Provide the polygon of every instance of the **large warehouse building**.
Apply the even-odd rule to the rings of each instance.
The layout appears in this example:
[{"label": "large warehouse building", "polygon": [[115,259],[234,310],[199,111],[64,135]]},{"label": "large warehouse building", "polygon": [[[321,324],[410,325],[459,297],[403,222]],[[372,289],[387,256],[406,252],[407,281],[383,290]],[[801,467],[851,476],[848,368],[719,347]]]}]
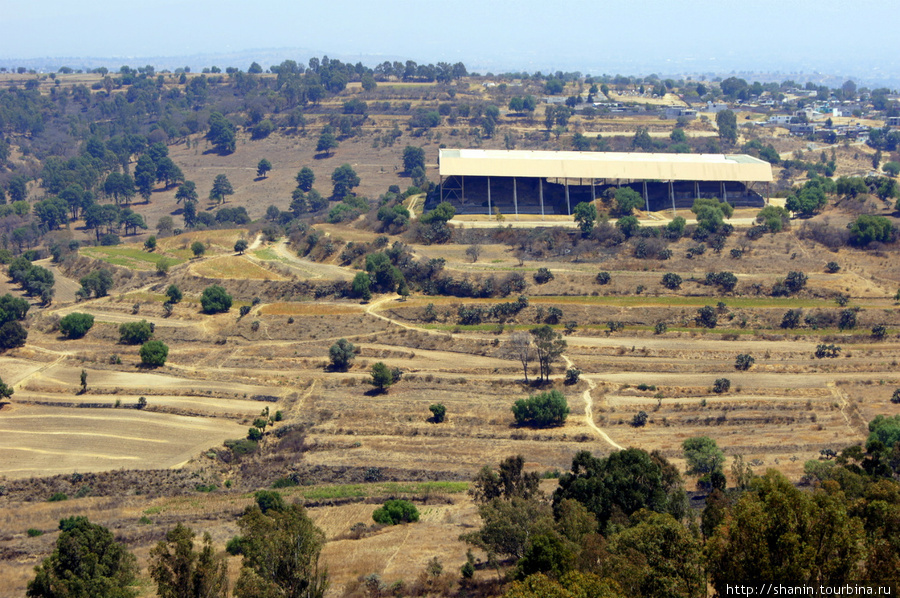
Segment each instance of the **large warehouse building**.
[{"label": "large warehouse building", "polygon": [[760,207],[765,204],[773,177],[770,163],[747,155],[619,153],[561,151],[516,151],[469,149],[440,149],[439,153],[440,201],[449,201],[460,214],[494,214],[498,210],[504,214],[571,214],[576,204],[601,198],[611,188],[629,186],[643,196],[647,211],[682,208],[689,209],[697,197],[714,197],[737,206]]}]

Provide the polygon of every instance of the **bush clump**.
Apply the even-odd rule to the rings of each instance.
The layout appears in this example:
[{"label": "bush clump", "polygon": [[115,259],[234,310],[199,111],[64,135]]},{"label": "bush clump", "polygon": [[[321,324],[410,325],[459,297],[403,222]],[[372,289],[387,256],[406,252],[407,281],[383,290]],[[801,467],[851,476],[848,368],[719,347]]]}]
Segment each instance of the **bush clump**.
[{"label": "bush clump", "polygon": [[168,346],[162,342],[157,340],[146,341],[141,347],[140,352],[141,361],[144,365],[154,367],[159,367],[164,365],[167,359],[168,353]]},{"label": "bush clump", "polygon": [[119,328],[120,338],[120,342],[124,344],[133,344],[133,345],[146,343],[152,337],[154,330],[154,325],[144,320],[138,322],[122,323]]},{"label": "bush clump", "polygon": [[67,338],[72,339],[82,338],[91,328],[94,323],[94,316],[90,314],[80,313],[70,313],[62,318],[59,323],[59,329]]},{"label": "bush clump", "polygon": [[204,290],[201,297],[201,303],[203,312],[209,314],[220,313],[227,312],[232,305],[232,297],[227,293],[223,287],[216,285],[212,285]]},{"label": "bush clump", "polygon": [[387,500],[382,506],[374,511],[372,515],[374,522],[387,525],[395,525],[401,523],[417,522],[419,519],[419,513],[416,507],[408,501],[404,500]]},{"label": "bush clump", "polygon": [[570,412],[565,397],[556,389],[551,391],[533,395],[526,399],[520,399],[513,405],[512,410],[517,424],[539,427],[562,425]]}]

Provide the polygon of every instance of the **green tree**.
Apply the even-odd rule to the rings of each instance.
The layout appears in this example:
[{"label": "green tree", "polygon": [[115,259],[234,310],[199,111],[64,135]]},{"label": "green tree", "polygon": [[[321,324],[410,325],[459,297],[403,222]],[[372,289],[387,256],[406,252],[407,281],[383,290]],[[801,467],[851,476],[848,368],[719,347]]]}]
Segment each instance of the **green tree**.
[{"label": "green tree", "polygon": [[497,472],[489,465],[483,466],[472,482],[469,492],[476,502],[484,503],[496,498],[510,499],[516,497],[527,499],[536,498],[541,498],[539,475],[535,472],[524,473],[524,457],[520,455],[508,457],[501,462]]},{"label": "green tree", "polygon": [[698,309],[695,320],[698,325],[708,328],[714,328],[717,324],[717,314],[715,308],[709,306],[705,306],[702,308]]},{"label": "green tree", "polygon": [[594,203],[580,202],[582,203],[577,204],[574,210],[574,219],[582,233],[583,236],[588,236],[593,229],[597,216],[597,211]]},{"label": "green tree", "polygon": [[790,218],[788,211],[780,206],[768,205],[763,208],[756,216],[756,222],[766,227],[770,232],[775,233],[782,231],[788,225]]},{"label": "green tree", "polygon": [[893,234],[893,228],[890,220],[885,217],[866,214],[862,214],[857,217],[855,221],[850,224],[850,242],[855,245],[864,247],[873,242],[886,242],[890,240]]},{"label": "green tree", "polygon": [[204,534],[203,545],[199,552],[194,549],[194,532],[180,523],[166,533],[165,540],[160,540],[150,552],[149,574],[157,586],[157,597],[162,598],[226,598],[228,586],[227,565],[224,559],[216,556],[210,535]]},{"label": "green tree", "polygon": [[201,241],[197,240],[191,244],[191,250],[194,256],[198,258],[204,255],[206,248],[205,244]]},{"label": "green tree", "polygon": [[109,270],[102,268],[102,269],[93,271],[80,279],[81,288],[80,291],[82,296],[89,297],[92,295],[99,298],[106,296],[113,285],[113,279]]},{"label": "green tree", "polygon": [[228,312],[232,304],[232,297],[226,292],[224,288],[218,285],[213,285],[204,289],[201,298],[202,312],[209,314]]},{"label": "green tree", "polygon": [[396,525],[400,523],[406,523],[417,522],[419,519],[419,512],[413,504],[405,500],[387,500],[382,506],[374,511],[372,515],[374,522],[387,525]]},{"label": "green tree", "polygon": [[336,370],[345,371],[349,368],[356,354],[356,347],[350,342],[343,338],[341,338],[330,347],[329,354],[332,369]]},{"label": "green tree", "polygon": [[719,133],[719,138],[725,143],[731,145],[735,144],[738,138],[737,119],[735,113],[730,110],[724,110],[716,113],[716,123]]},{"label": "green tree", "polygon": [[155,340],[151,340],[144,343],[141,347],[139,353],[143,364],[152,367],[160,367],[164,365],[168,356],[168,346],[161,341]]},{"label": "green tree", "polygon": [[409,176],[415,168],[425,169],[425,152],[423,148],[415,146],[408,146],[405,147],[403,154],[403,158],[404,172]]},{"label": "green tree", "polygon": [[662,280],[662,284],[667,288],[673,290],[680,288],[683,281],[681,276],[676,273],[670,273],[663,274]]},{"label": "green tree", "polygon": [[135,583],[138,570],[135,557],[121,544],[117,543],[108,529],[102,526],[90,523],[85,516],[62,519],[59,525],[60,532],[54,552],[35,568],[36,577],[28,583],[26,594],[27,598],[130,598],[137,595]]},{"label": "green tree", "polygon": [[616,213],[622,216],[631,215],[634,210],[644,206],[644,201],[640,194],[628,187],[621,187],[615,190]]},{"label": "green tree", "polygon": [[432,414],[432,420],[436,423],[443,423],[446,418],[446,408],[444,404],[437,403],[429,406],[429,409]]},{"label": "green tree", "polygon": [[142,154],[139,159],[135,167],[134,182],[139,193],[145,201],[149,200],[156,180],[156,174],[157,168],[152,158],[147,154]]},{"label": "green tree", "polygon": [[628,594],[640,596],[676,596],[690,598],[706,598],[706,582],[702,564],[701,541],[689,529],[669,514],[644,512],[634,515],[638,522],[611,537],[608,548],[613,557],[608,566],[615,571],[615,577],[629,590]]},{"label": "green tree", "polygon": [[367,272],[358,272],[353,279],[351,287],[354,296],[360,298],[364,301],[368,301],[372,298],[371,285],[371,280]]},{"label": "green tree", "polygon": [[552,364],[559,359],[567,347],[566,341],[562,339],[561,334],[557,333],[548,325],[544,325],[533,329],[530,331],[533,337],[535,350],[539,363],[540,375],[539,382],[549,381]]},{"label": "green tree", "polygon": [[685,514],[686,498],[677,469],[657,453],[650,454],[640,449],[630,448],[614,452],[605,458],[596,458],[586,451],[579,452],[573,460],[571,471],[560,476],[559,487],[552,496],[555,510],[563,499],[573,499],[583,504],[596,516],[602,531],[613,516],[619,513],[629,516],[644,508],[658,513],[669,513],[678,519]]},{"label": "green tree", "polygon": [[766,474],[753,480],[727,516],[727,524],[718,526],[706,545],[705,552],[709,581],[719,596],[725,596],[728,584],[751,584],[763,580],[776,584],[820,584],[833,587],[860,580],[858,567],[863,548],[863,530],[859,520],[848,516],[848,505],[842,493],[819,490],[810,493],[799,489],[779,472],[770,469]]},{"label": "green tree", "polygon": [[120,338],[120,342],[126,344],[132,344],[134,345],[146,343],[152,337],[154,330],[154,325],[142,319],[140,322],[134,322],[122,323],[119,328]]},{"label": "green tree", "polygon": [[234,191],[230,182],[225,174],[218,174],[215,179],[209,194],[209,199],[215,200],[218,203],[224,203],[228,195],[234,194]]},{"label": "green tree", "polygon": [[242,255],[247,249],[249,245],[246,239],[239,239],[234,246],[234,251]]},{"label": "green tree", "polygon": [[180,302],[183,298],[183,294],[179,287],[174,284],[172,284],[167,288],[165,293],[167,297],[169,302],[176,304]]},{"label": "green tree", "polygon": [[90,314],[80,313],[73,312],[65,316],[60,320],[59,325],[60,330],[67,338],[74,339],[81,338],[92,328],[94,321],[94,316]]},{"label": "green tree", "polygon": [[637,218],[632,215],[627,215],[619,218],[616,223],[616,228],[619,229],[626,238],[630,238],[638,232],[640,228],[640,224]]},{"label": "green tree", "polygon": [[797,193],[790,195],[785,202],[785,208],[789,211],[808,217],[811,216],[823,208],[827,203],[827,198],[823,189],[818,186],[806,186]]},{"label": "green tree", "polygon": [[558,389],[532,396],[516,401],[512,408],[513,413],[517,424],[539,427],[555,426],[564,424],[569,412],[566,399]]},{"label": "green tree", "polygon": [[326,569],[319,567],[319,556],[325,540],[324,534],[313,523],[302,506],[294,504],[264,511],[257,505],[248,508],[238,522],[241,532],[242,569],[234,590],[234,598],[323,598],[328,586]]},{"label": "green tree", "polygon": [[259,161],[257,168],[257,177],[267,177],[268,172],[272,170],[272,166],[271,162],[267,159],[264,158]]},{"label": "green tree", "polygon": [[682,448],[687,467],[686,473],[693,475],[704,475],[722,471],[725,459],[724,453],[718,447],[715,440],[705,436],[686,439],[682,444]]},{"label": "green tree", "polygon": [[315,180],[315,176],[312,170],[308,167],[303,167],[298,173],[296,177],[297,185],[303,192],[309,192],[313,187]]},{"label": "green tree", "polygon": [[344,164],[334,170],[331,178],[333,183],[333,197],[339,200],[351,194],[353,189],[360,185],[360,180],[357,174],[349,164]]},{"label": "green tree", "polygon": [[186,181],[180,185],[175,195],[176,203],[180,203],[181,201],[190,202],[194,202],[198,200],[198,194],[196,188],[196,184],[192,181]]},{"label": "green tree", "polygon": [[387,389],[397,381],[391,369],[386,366],[383,362],[378,362],[372,366],[370,374],[372,379],[372,383],[379,392],[387,392]]},{"label": "green tree", "polygon": [[225,155],[233,153],[236,148],[236,127],[219,112],[212,112],[209,117],[208,123],[209,127],[206,137],[213,145],[214,149],[221,155]]},{"label": "green tree", "polygon": [[552,531],[554,525],[552,509],[542,501],[515,496],[510,499],[495,498],[479,506],[478,510],[482,520],[482,527],[475,532],[461,536],[464,540],[483,549],[490,555],[519,559],[524,556],[531,539],[540,534]]},{"label": "green tree", "polygon": [[337,148],[339,144],[333,133],[329,131],[323,130],[319,137],[317,142],[316,151],[323,153],[327,156],[331,154],[332,150]]},{"label": "green tree", "polygon": [[0,399],[9,399],[14,393],[14,388],[8,385],[3,382],[2,378],[0,378]]}]

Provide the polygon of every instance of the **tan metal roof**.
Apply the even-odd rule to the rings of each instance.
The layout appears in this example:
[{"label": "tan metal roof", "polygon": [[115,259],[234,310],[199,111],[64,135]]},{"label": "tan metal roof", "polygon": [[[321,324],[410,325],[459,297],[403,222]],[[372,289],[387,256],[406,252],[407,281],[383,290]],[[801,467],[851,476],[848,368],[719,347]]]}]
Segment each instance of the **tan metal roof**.
[{"label": "tan metal roof", "polygon": [[773,181],[771,164],[748,155],[632,153],[557,151],[519,151],[468,149],[439,149],[439,171],[442,176],[479,176],[534,177],[564,179],[599,179],[766,182]]}]

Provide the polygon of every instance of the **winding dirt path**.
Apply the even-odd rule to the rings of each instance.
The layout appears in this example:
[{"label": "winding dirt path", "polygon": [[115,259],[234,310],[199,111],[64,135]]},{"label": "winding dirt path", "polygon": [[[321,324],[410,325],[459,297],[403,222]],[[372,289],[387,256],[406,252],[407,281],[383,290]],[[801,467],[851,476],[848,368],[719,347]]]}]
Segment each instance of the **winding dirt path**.
[{"label": "winding dirt path", "polygon": [[[585,419],[588,426],[594,430],[597,435],[598,435],[614,448],[618,450],[624,450],[624,447],[613,441],[607,433],[596,425],[593,415],[593,400],[591,394],[596,387],[596,383],[588,377],[582,378],[587,382],[589,387],[583,394],[583,399],[585,403]],[[574,367],[573,363],[567,356],[563,355],[562,358],[566,363],[568,368]]]},{"label": "winding dirt path", "polygon": [[[596,383],[589,378],[585,377],[589,387],[583,394],[583,399],[585,403],[585,417],[587,425],[599,436],[606,442],[614,448],[618,450],[624,450],[624,447],[613,441],[607,433],[596,425],[593,416],[593,401],[591,393],[596,387]],[[388,295],[371,302],[366,308],[365,313],[406,329],[433,334],[437,332],[427,329],[421,328],[395,320],[379,313],[377,309],[386,303],[395,299],[398,295]],[[566,355],[561,356],[569,368],[574,367],[572,362]]]}]

